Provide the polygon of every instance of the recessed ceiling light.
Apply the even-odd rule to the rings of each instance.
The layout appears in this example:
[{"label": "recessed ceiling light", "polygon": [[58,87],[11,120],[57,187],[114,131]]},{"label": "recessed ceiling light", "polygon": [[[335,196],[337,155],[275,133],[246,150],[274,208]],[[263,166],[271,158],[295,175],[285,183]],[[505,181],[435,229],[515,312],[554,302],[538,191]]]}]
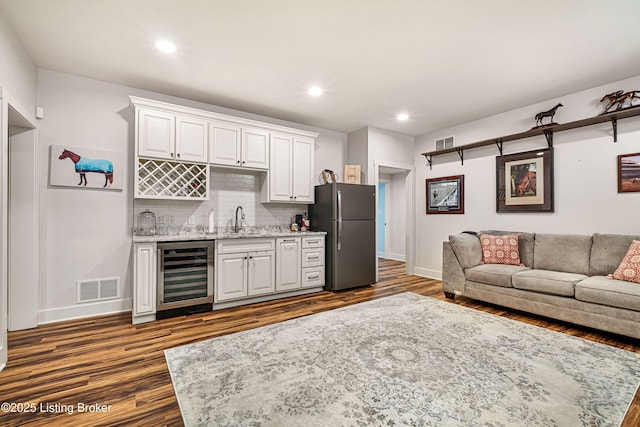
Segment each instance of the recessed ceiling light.
[{"label": "recessed ceiling light", "polygon": [[317,86],[313,86],[308,89],[308,91],[309,95],[314,96],[318,96],[322,94],[323,92],[322,88],[321,88]]},{"label": "recessed ceiling light", "polygon": [[175,44],[169,41],[165,40],[158,40],[156,43],[156,48],[162,52],[167,53],[173,53],[177,50]]},{"label": "recessed ceiling light", "polygon": [[397,120],[401,121],[405,121],[408,120],[409,116],[407,113],[401,113],[397,115]]}]

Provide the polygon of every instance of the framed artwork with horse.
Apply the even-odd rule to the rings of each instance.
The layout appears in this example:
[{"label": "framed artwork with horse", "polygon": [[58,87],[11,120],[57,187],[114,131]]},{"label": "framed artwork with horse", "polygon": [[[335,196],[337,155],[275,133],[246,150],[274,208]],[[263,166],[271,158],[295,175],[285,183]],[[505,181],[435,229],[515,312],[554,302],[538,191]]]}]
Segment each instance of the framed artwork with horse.
[{"label": "framed artwork with horse", "polygon": [[640,192],[640,153],[634,153],[630,154],[618,155],[618,193],[629,192]]},{"label": "framed artwork with horse", "polygon": [[496,157],[496,212],[553,212],[553,148],[500,156]]},{"label": "framed artwork with horse", "polygon": [[124,166],[124,153],[118,153],[79,147],[51,145],[50,162],[50,185],[70,187],[117,190],[123,190]]}]

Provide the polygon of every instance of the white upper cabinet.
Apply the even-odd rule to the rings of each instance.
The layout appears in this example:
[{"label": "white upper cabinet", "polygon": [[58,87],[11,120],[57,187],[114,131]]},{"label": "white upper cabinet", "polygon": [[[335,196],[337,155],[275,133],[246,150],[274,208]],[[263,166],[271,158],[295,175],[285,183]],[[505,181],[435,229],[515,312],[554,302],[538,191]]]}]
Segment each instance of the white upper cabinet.
[{"label": "white upper cabinet", "polygon": [[240,168],[262,169],[266,170],[269,166],[269,132],[264,130],[247,128],[232,124],[220,122],[210,122],[210,153],[209,162],[214,165],[242,167]]},{"label": "white upper cabinet", "polygon": [[269,169],[269,132],[264,130],[246,128],[242,128],[242,159],[241,164],[242,166],[260,169]]},{"label": "white upper cabinet", "polygon": [[241,162],[241,127],[232,124],[220,122],[213,122],[209,123],[210,149],[209,162],[213,164],[232,166],[240,166]]},{"label": "white upper cabinet", "polygon": [[294,139],[292,156],[293,158],[293,173],[292,192],[295,202],[314,203],[314,182],[313,178],[314,164],[314,140],[310,138],[296,136]]},{"label": "white upper cabinet", "polygon": [[278,201],[287,202],[293,201],[292,187],[293,175],[292,153],[293,141],[293,136],[273,134],[271,135],[270,158],[269,187],[269,200],[274,202]]},{"label": "white upper cabinet", "polygon": [[176,116],[176,160],[199,162],[208,162],[208,147],[207,138],[208,126],[205,120],[193,117]]},{"label": "white upper cabinet", "polygon": [[295,135],[277,134],[271,134],[270,163],[268,181],[268,190],[266,195],[263,194],[263,201],[270,202],[283,202],[314,203],[313,169],[314,157],[314,139]]},{"label": "white upper cabinet", "polygon": [[140,109],[138,119],[138,132],[139,156],[195,162],[207,162],[207,121],[197,118],[148,109]]},{"label": "white upper cabinet", "polygon": [[144,109],[140,109],[138,113],[138,129],[139,155],[143,156],[173,159],[174,155],[175,139],[175,115],[163,112]]}]

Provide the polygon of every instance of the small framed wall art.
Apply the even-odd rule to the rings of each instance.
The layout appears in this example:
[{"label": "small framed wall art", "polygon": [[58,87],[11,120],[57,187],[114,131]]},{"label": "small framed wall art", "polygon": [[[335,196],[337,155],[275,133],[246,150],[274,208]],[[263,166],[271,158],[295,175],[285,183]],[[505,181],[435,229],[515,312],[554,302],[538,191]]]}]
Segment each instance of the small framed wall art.
[{"label": "small framed wall art", "polygon": [[426,210],[426,214],[464,214],[464,175],[455,175],[446,177],[426,179],[426,197],[427,203]]},{"label": "small framed wall art", "polygon": [[634,153],[630,154],[618,155],[618,193],[627,192],[640,192],[640,153]]},{"label": "small framed wall art", "polygon": [[496,212],[553,212],[554,207],[553,198],[553,148],[500,156],[496,157]]}]

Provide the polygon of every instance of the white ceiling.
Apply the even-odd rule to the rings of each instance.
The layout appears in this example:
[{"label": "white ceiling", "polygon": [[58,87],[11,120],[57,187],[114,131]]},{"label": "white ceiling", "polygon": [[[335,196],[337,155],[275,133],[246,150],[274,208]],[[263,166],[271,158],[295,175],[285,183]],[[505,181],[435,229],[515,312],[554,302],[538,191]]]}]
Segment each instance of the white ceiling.
[{"label": "white ceiling", "polygon": [[[414,136],[640,74],[640,0],[446,0],[321,0],[65,0],[0,0],[0,10],[39,67],[84,76],[347,133],[369,125]],[[154,43],[160,36],[174,41],[178,47],[177,53],[167,56],[155,50]],[[305,90],[314,83],[325,89],[323,96],[312,99]],[[403,110],[412,116],[406,123],[395,120],[395,115]]]}]

